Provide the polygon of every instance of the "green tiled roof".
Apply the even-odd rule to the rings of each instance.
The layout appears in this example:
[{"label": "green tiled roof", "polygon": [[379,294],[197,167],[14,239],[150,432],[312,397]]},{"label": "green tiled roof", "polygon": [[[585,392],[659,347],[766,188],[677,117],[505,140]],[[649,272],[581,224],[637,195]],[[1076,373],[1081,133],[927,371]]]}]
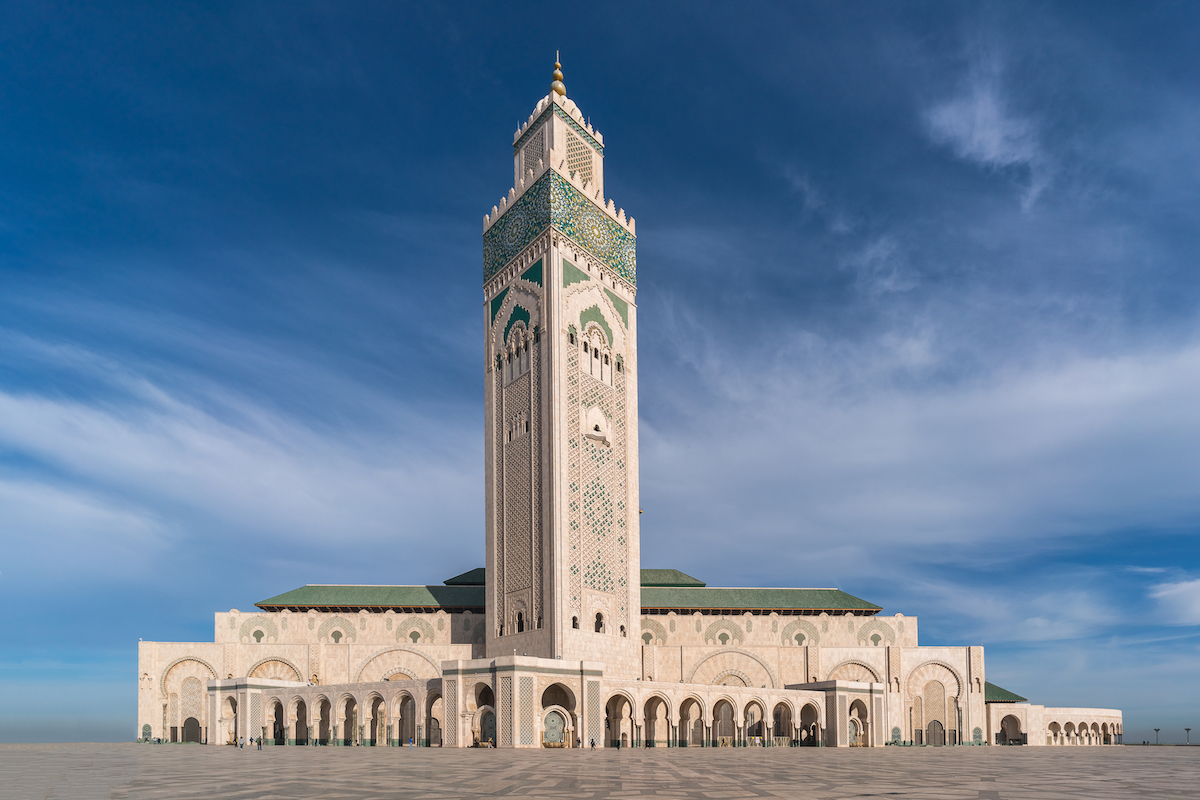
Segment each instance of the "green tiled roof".
[{"label": "green tiled roof", "polygon": [[255,604],[265,610],[277,610],[302,608],[357,610],[361,608],[410,608],[483,609],[485,605],[485,592],[483,586],[371,586],[349,585],[307,585]]},{"label": "green tiled roof", "polygon": [[485,568],[479,567],[468,571],[444,581],[444,584],[448,586],[481,586],[485,585]]},{"label": "green tiled roof", "polygon": [[836,589],[748,588],[726,588],[712,587],[696,588],[644,586],[641,593],[642,609],[683,610],[774,610],[847,612],[852,611],[871,615],[881,611],[880,607]]},{"label": "green tiled roof", "polygon": [[641,587],[702,587],[706,586],[705,582],[701,581],[678,570],[672,569],[640,569],[640,576]]},{"label": "green tiled roof", "polygon": [[[837,589],[737,588],[708,587],[701,581],[676,570],[642,570],[641,608],[656,611],[674,611],[685,613],[696,611],[771,611],[852,613],[872,615],[880,611],[879,607]],[[477,568],[449,579],[441,586],[335,585],[307,585],[255,604],[265,610],[306,609],[355,611],[359,609],[413,608],[481,611],[485,608],[484,568]]]},{"label": "green tiled roof", "polygon": [[985,703],[990,703],[994,702],[1007,703],[1026,702],[1027,698],[1018,695],[989,682],[985,682]]}]

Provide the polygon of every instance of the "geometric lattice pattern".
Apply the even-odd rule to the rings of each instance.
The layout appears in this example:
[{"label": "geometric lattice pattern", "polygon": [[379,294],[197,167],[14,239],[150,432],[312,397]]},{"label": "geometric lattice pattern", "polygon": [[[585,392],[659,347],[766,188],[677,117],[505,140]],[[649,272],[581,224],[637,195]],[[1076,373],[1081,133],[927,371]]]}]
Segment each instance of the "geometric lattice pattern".
[{"label": "geometric lattice pattern", "polygon": [[522,151],[522,172],[523,174],[530,170],[537,170],[538,162],[543,160],[545,156],[544,148],[545,140],[545,126],[542,126],[529,138]]},{"label": "geometric lattice pattern", "polygon": [[261,729],[263,726],[263,719],[262,696],[258,693],[250,695],[250,711],[246,735],[249,737],[256,737],[261,735]]},{"label": "geometric lattice pattern", "polygon": [[[579,359],[586,357],[579,345],[566,347],[565,374],[567,384],[568,438],[568,525],[570,609],[575,616],[582,615],[582,595],[585,588],[623,598],[616,611],[617,622],[628,627],[629,616],[626,605],[629,546],[626,528],[626,502],[625,457],[627,445],[625,414],[625,371],[612,372],[613,387],[582,371]],[[581,434],[581,417],[591,407],[597,407],[611,423],[611,444],[606,448]]]},{"label": "geometric lattice pattern", "polygon": [[514,714],[513,695],[513,679],[509,677],[500,677],[500,707],[499,711],[500,725],[499,739],[501,747],[511,747],[513,743],[513,718]]},{"label": "geometric lattice pattern", "polygon": [[519,716],[521,744],[526,746],[534,743],[534,716],[533,701],[534,689],[532,677],[521,677],[519,694],[520,710]]},{"label": "geometric lattice pattern", "polygon": [[586,692],[586,712],[588,719],[588,745],[592,742],[602,745],[603,741],[602,719],[600,703],[600,686],[598,681],[588,681]]},{"label": "geometric lattice pattern", "polygon": [[593,155],[591,149],[578,137],[567,133],[567,167],[569,171],[575,173],[581,182],[590,182],[593,178]]},{"label": "geometric lattice pattern", "polygon": [[446,746],[451,747],[457,746],[457,736],[459,725],[457,709],[457,680],[445,680],[444,685],[444,724],[443,731]]},{"label": "geometric lattice pattern", "polygon": [[190,717],[194,717],[199,721],[203,721],[202,708],[205,691],[204,686],[197,677],[188,677],[183,680],[181,688],[182,713],[180,718],[184,720]]}]

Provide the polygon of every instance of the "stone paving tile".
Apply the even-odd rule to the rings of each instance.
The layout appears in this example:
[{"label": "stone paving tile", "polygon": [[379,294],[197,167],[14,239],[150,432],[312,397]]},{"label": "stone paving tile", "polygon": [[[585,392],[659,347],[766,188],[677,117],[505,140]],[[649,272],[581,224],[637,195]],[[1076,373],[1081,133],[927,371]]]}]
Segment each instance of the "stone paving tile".
[{"label": "stone paving tile", "polygon": [[374,800],[508,797],[625,799],[660,798],[788,798],[795,800],[886,798],[901,800],[1047,800],[1200,797],[1200,748],[1168,747],[1052,748],[886,748],[870,750],[796,749],[705,749],[598,751],[497,751],[381,748],[266,748],[262,751],[223,747],[77,744],[73,745],[0,745],[0,800],[208,800]]}]

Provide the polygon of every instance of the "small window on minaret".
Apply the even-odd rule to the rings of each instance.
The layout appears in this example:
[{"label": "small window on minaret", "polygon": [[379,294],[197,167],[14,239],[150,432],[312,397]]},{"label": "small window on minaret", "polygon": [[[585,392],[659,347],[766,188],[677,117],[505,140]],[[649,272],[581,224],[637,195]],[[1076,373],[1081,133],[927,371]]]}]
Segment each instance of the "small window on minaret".
[{"label": "small window on minaret", "polygon": [[604,628],[604,621],[602,613],[597,613],[595,619],[595,633],[602,633]]},{"label": "small window on minaret", "polygon": [[517,612],[517,633],[520,633],[524,631],[524,622],[523,615],[521,612]]},{"label": "small window on minaret", "polygon": [[589,346],[587,341],[583,341],[583,351],[586,353],[590,352],[589,351]]},{"label": "small window on minaret", "polygon": [[579,621],[577,616],[572,616],[572,629],[579,629]]},{"label": "small window on minaret", "polygon": [[574,332],[569,332],[568,337],[569,344],[575,345],[576,341]]}]

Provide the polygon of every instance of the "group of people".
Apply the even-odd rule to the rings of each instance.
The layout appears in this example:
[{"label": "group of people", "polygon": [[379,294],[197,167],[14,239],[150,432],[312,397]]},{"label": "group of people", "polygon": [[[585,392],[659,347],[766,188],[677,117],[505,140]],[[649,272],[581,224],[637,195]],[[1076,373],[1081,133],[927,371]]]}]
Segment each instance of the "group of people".
[{"label": "group of people", "polygon": [[[262,744],[263,742],[262,737],[251,737],[249,741],[252,746],[257,745],[257,750],[262,750]],[[238,749],[245,749],[246,744],[247,742],[246,737],[241,737],[237,743]]]}]

